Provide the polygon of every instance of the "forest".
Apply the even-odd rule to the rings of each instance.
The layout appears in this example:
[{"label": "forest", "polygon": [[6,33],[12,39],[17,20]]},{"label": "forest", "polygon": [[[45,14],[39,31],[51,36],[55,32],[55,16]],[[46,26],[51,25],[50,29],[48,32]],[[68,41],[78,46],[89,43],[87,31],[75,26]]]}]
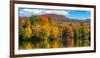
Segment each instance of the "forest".
[{"label": "forest", "polygon": [[59,17],[58,16],[59,20],[61,20],[63,21],[60,21],[54,20],[56,19],[52,16],[38,15],[33,15],[30,17],[19,17],[19,35],[18,33],[19,37],[19,49],[31,49],[46,48],[67,48],[82,47],[86,47],[90,46],[90,40],[91,42],[90,37],[91,37],[90,34],[91,34],[90,31],[90,25],[86,23],[84,22],[86,21],[76,20],[72,21],[68,22],[69,21],[64,21],[61,19],[64,19]]}]

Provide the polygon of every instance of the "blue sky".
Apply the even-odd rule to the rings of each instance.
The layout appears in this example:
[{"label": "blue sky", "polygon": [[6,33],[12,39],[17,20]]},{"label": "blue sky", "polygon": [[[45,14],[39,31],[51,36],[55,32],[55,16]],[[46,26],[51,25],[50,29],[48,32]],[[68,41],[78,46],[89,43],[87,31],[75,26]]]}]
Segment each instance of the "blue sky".
[{"label": "blue sky", "polygon": [[29,16],[36,15],[49,14],[54,14],[63,15],[71,19],[77,19],[81,20],[88,19],[91,17],[91,12],[90,11],[82,10],[63,10],[49,9],[38,9],[24,8],[19,8],[19,16]]}]

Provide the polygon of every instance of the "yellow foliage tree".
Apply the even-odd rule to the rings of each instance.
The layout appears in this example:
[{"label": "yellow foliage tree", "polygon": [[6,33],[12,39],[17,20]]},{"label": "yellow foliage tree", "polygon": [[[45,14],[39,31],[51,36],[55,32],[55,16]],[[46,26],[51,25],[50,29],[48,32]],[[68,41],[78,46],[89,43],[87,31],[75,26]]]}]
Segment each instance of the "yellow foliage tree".
[{"label": "yellow foliage tree", "polygon": [[25,49],[32,49],[32,43],[30,42],[25,41],[27,42],[25,42],[24,40],[22,48],[23,47]]},{"label": "yellow foliage tree", "polygon": [[24,29],[23,35],[24,39],[30,39],[32,35],[32,31],[31,28],[28,27]]},{"label": "yellow foliage tree", "polygon": [[26,22],[26,26],[23,30],[23,35],[24,39],[30,39],[32,35],[32,33],[31,24],[29,19],[27,19]]},{"label": "yellow foliage tree", "polygon": [[49,41],[48,48],[58,48],[59,46],[59,37],[58,39],[59,35],[59,30],[57,26],[51,26],[50,31],[50,35],[48,39]]}]

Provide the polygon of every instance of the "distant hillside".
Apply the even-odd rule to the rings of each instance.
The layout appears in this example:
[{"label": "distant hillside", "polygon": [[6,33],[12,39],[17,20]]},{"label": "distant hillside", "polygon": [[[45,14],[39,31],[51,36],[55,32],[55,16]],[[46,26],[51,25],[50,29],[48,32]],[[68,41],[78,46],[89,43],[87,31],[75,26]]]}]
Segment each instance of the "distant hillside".
[{"label": "distant hillside", "polygon": [[48,18],[51,17],[53,18],[55,22],[67,22],[68,18],[63,15],[51,14],[45,14],[41,16],[47,16]]},{"label": "distant hillside", "polygon": [[[44,16],[48,18],[51,17],[53,18],[55,23],[59,23],[70,24],[75,24],[73,25],[77,24],[80,24],[82,22],[88,25],[90,25],[90,19],[80,20],[74,19],[70,19],[67,17],[63,15],[51,14],[44,14],[39,16]],[[29,19],[29,17],[18,17],[22,20],[25,19],[23,20],[28,19]]]}]

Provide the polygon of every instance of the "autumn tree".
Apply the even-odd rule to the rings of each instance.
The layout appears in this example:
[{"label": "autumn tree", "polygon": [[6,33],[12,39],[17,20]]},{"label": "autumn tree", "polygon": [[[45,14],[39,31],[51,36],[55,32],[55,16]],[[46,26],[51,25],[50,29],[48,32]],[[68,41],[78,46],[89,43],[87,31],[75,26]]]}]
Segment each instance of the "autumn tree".
[{"label": "autumn tree", "polygon": [[80,46],[85,46],[86,44],[86,39],[87,41],[86,35],[87,37],[86,33],[85,24],[83,23],[81,23],[79,31],[80,37]]},{"label": "autumn tree", "polygon": [[66,42],[68,48],[69,47],[73,47],[74,45],[74,34],[73,30],[71,26],[67,26],[66,29],[67,36],[66,34],[67,38],[66,36],[67,42],[67,44]]},{"label": "autumn tree", "polygon": [[50,17],[49,15],[48,20],[50,24],[50,25],[54,25],[55,24],[54,19],[51,15]]},{"label": "autumn tree", "polygon": [[79,33],[79,28],[77,28],[76,25],[73,29],[74,33],[74,45],[75,47],[79,47],[80,46],[80,42]]},{"label": "autumn tree", "polygon": [[[29,18],[27,18],[24,23],[26,23],[24,25],[20,26],[19,27],[19,43],[20,47],[21,47],[25,46],[23,44],[25,40],[27,40],[31,39],[32,35],[31,23],[30,22]],[[25,47],[26,48],[29,46]]]},{"label": "autumn tree", "polygon": [[57,26],[51,26],[50,33],[50,35],[48,39],[50,49],[51,48],[58,48],[59,46],[59,37],[58,39],[59,35],[59,30]]},{"label": "autumn tree", "polygon": [[83,29],[83,34],[82,38],[83,38],[82,46],[89,46],[90,40],[90,29],[89,28],[86,24],[82,23],[84,24],[80,26],[84,26],[82,27]]}]

